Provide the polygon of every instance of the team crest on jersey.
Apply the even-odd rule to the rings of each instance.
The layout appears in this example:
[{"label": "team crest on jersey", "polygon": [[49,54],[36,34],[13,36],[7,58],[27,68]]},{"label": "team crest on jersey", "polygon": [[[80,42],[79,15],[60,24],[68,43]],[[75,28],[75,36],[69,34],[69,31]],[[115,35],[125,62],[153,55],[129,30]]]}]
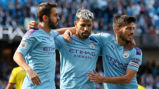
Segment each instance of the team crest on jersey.
[{"label": "team crest on jersey", "polygon": [[130,56],[129,53],[125,52],[124,51],[123,58],[128,58]]},{"label": "team crest on jersey", "polygon": [[51,40],[54,40],[54,37],[52,35]]},{"label": "team crest on jersey", "polygon": [[27,43],[28,42],[22,41],[20,45],[20,48],[26,48],[27,47]]},{"label": "team crest on jersey", "polygon": [[94,49],[95,47],[96,46],[92,43],[90,43],[89,47],[90,45],[90,48]]}]

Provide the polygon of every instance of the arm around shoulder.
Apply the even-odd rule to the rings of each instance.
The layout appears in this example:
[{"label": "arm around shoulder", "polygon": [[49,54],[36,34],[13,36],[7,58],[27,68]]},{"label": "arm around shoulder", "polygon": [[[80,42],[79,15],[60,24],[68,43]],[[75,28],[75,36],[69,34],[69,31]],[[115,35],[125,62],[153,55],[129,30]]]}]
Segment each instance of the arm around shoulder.
[{"label": "arm around shoulder", "polygon": [[61,28],[57,30],[58,34],[61,35],[59,34],[64,34],[66,30],[70,30],[74,35],[76,32],[76,28],[74,27],[67,27],[65,28]]}]

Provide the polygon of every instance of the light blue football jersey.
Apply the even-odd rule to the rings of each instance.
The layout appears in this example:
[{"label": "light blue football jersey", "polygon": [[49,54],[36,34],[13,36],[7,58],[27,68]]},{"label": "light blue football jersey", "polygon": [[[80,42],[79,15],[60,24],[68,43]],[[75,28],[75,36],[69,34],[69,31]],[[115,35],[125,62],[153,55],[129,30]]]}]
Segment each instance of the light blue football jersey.
[{"label": "light blue football jersey", "polygon": [[91,82],[90,81],[87,76],[88,72],[92,72],[96,67],[96,65],[99,53],[100,53],[100,49],[99,44],[96,40],[91,37],[85,40],[81,40],[74,35],[73,36],[71,40],[71,42],[66,42],[63,37],[62,35],[55,37],[56,48],[60,51],[60,59],[61,63],[60,74],[60,89],[95,89],[95,83]]},{"label": "light blue football jersey", "polygon": [[[130,50],[124,51],[124,47],[118,45],[114,36],[107,33],[100,33],[102,34],[93,35],[93,37],[97,38],[97,40],[102,44],[100,45],[102,48],[103,66],[104,70],[104,76],[109,77],[113,77],[122,76],[126,74],[126,71],[128,68],[133,70],[138,71],[140,64],[141,66],[142,58],[142,52],[138,47],[134,47],[134,48]],[[105,84],[106,89],[138,89],[136,77],[136,75],[135,75],[130,83],[126,84],[111,84],[109,83]]]},{"label": "light blue football jersey", "polygon": [[[27,64],[37,73],[41,80],[41,84],[39,85],[34,85],[30,79],[29,78],[28,73],[24,80],[23,84],[22,89],[56,89],[55,86],[54,78],[55,76],[55,70],[56,62],[55,57],[56,59],[55,49],[54,36],[53,38],[52,34],[53,36],[53,31],[51,35],[50,32],[49,34],[44,31],[45,30],[40,29],[38,30],[30,30],[26,33],[21,42],[16,52],[18,52],[22,53],[25,59]],[[54,35],[58,35],[56,34],[54,34]]]}]

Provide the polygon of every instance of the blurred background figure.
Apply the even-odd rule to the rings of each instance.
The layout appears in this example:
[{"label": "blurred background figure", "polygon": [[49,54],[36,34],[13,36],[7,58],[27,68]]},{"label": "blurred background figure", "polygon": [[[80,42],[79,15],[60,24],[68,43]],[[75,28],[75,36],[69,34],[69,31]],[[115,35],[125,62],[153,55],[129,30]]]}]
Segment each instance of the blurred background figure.
[{"label": "blurred background figure", "polygon": [[23,83],[23,81],[26,75],[26,73],[23,68],[19,67],[17,67],[13,68],[13,69],[10,76],[8,84],[6,87],[6,89],[14,89],[14,85],[15,87],[15,89],[21,89],[21,87]]},{"label": "blurred background figure", "polygon": [[138,89],[147,89],[145,88],[139,84],[138,87]]}]

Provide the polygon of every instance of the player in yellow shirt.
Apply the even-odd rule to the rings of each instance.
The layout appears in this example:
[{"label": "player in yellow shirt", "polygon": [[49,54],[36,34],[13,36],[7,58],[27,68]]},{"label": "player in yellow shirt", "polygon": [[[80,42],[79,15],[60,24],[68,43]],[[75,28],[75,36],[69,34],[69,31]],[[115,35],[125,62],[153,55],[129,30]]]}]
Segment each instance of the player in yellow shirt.
[{"label": "player in yellow shirt", "polygon": [[145,88],[139,84],[138,85],[138,89],[147,89]]},{"label": "player in yellow shirt", "polygon": [[6,85],[6,89],[13,89],[14,85],[16,85],[16,88],[14,89],[21,89],[21,87],[23,83],[23,81],[26,75],[26,72],[22,69],[24,68],[19,67],[15,67],[12,71],[12,73],[11,73],[9,81],[7,87]]}]

